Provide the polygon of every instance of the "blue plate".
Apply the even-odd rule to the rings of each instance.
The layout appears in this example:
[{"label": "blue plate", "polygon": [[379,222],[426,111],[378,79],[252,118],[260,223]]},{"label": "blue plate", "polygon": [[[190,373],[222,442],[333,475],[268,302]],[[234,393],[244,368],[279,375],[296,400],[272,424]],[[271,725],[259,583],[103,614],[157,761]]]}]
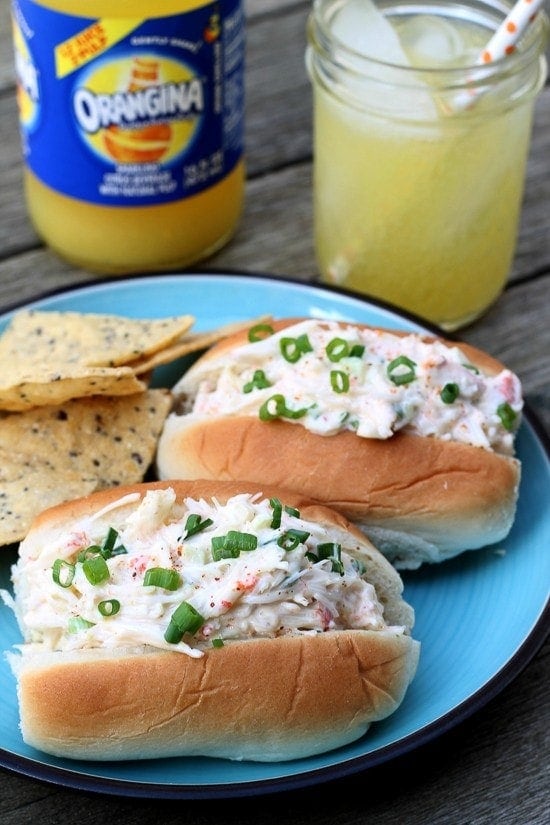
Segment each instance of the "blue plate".
[{"label": "blue plate", "polygon": [[[19,733],[15,682],[4,656],[0,660],[0,693],[3,707],[0,722],[0,764],[19,773],[67,787],[120,795],[155,798],[216,798],[254,795],[306,786],[356,773],[405,753],[443,733],[484,705],[510,682],[533,657],[547,635],[550,610],[550,513],[548,509],[550,470],[548,448],[534,418],[528,412],[518,434],[517,449],[523,468],[518,513],[512,532],[504,542],[433,567],[405,574],[405,597],[417,611],[414,636],[423,643],[419,670],[400,708],[388,720],[374,725],[359,741],[330,753],[284,763],[253,763],[197,758],[187,758],[111,763],[72,761],[50,757],[24,744]],[[207,330],[225,323],[269,313],[276,317],[311,316],[350,320],[414,331],[432,331],[410,317],[343,291],[299,283],[282,278],[226,273],[182,274],[108,280],[50,295],[26,306],[41,309],[122,314],[134,317],[159,317],[188,312],[197,318],[194,330]],[[11,611],[0,603],[0,649],[8,650],[21,639]],[[0,556],[0,586],[6,587],[16,551],[9,550]],[[158,370],[155,382],[170,385],[180,376],[181,364]],[[8,313],[0,317],[0,333],[12,315]]]}]

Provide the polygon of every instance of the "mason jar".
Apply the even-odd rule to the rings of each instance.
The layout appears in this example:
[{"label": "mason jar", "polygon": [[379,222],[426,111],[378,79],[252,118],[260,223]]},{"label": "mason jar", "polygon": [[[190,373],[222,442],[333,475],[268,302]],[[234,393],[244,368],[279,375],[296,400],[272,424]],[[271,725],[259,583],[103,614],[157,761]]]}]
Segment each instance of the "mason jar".
[{"label": "mason jar", "polygon": [[517,45],[504,58],[489,60],[483,49],[512,7],[499,0],[463,0],[459,2],[392,0],[315,0],[308,24],[307,64],[314,92],[314,216],[315,248],[322,280],[381,299],[452,331],[481,315],[500,296],[509,275],[516,245],[535,100],[546,79],[545,47],[548,29],[547,17],[541,11],[527,27]]}]

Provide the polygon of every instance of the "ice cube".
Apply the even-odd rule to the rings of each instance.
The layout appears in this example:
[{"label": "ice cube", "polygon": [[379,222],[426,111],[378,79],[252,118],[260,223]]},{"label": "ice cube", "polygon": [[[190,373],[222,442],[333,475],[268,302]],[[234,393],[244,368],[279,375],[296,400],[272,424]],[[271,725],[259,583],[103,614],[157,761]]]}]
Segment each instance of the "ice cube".
[{"label": "ice cube", "polygon": [[408,66],[410,62],[397,34],[391,23],[375,5],[371,0],[351,0],[344,4],[335,16],[331,26],[333,35],[349,48],[364,56],[391,63]]},{"label": "ice cube", "polygon": [[443,19],[434,15],[419,15],[406,18],[399,22],[397,29],[401,44],[407,55],[410,63],[417,68],[430,68],[447,67],[460,65],[467,53],[466,45],[456,28],[451,24]]},{"label": "ice cube", "polygon": [[[390,117],[413,115],[414,119],[437,120],[437,108],[430,89],[416,73],[413,86],[410,78],[405,77],[407,70],[413,68],[394,27],[372,0],[346,0],[331,20],[331,30],[333,37],[362,57],[347,59],[348,65],[357,66],[358,76],[347,78],[346,89],[363,107],[372,107],[380,114],[385,114]],[[391,64],[400,68],[389,70],[375,61]],[[374,61],[366,66],[364,57]],[[358,78],[364,74],[364,81]]]}]

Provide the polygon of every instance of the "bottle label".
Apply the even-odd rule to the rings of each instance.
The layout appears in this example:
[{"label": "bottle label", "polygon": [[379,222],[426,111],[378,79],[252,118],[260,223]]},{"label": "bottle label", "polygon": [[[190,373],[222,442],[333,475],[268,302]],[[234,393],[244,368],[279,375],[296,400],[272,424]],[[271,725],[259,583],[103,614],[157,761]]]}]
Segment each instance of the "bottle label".
[{"label": "bottle label", "polygon": [[224,178],[237,164],[243,152],[244,86],[244,17],[241,0],[224,0],[205,3],[185,13],[151,19],[78,17],[53,11],[28,0],[12,0],[18,102],[25,164],[47,185],[65,195],[101,205],[139,206],[173,202],[205,190]]}]

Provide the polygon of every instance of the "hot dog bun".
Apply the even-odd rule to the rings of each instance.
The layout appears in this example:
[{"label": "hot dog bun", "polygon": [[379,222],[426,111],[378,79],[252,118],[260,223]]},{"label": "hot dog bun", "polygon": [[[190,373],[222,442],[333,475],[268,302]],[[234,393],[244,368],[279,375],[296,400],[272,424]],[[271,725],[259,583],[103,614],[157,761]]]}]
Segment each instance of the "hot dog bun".
[{"label": "hot dog bun", "polygon": [[[234,483],[170,481],[109,490],[51,508],[36,519],[20,549],[20,560],[14,569],[15,609],[25,640],[21,655],[9,654],[17,678],[22,734],[28,744],[58,756],[81,759],[114,760],[191,755],[270,761],[298,758],[342,746],[364,734],[371,723],[393,713],[402,701],[417,667],[419,644],[410,636],[414,611],[402,598],[402,583],[398,573],[356,527],[339,514],[296,494]],[[223,514],[223,526],[242,512],[254,512],[255,524],[267,510],[274,513],[276,502],[284,503],[282,531],[297,517],[319,541],[340,543],[347,575],[327,571],[328,560],[320,564],[334,587],[346,580],[345,589],[364,588],[382,606],[383,618],[372,619],[373,626],[345,629],[340,626],[345,609],[324,632],[283,628],[288,619],[277,616],[276,634],[236,636],[237,618],[246,606],[246,597],[222,615],[223,646],[214,646],[209,636],[209,618],[195,635],[173,645],[138,644],[141,618],[130,617],[131,638],[99,642],[134,598],[116,587],[125,578],[115,570],[122,562],[140,578],[144,569],[159,563],[159,553],[176,553],[171,537],[183,534],[182,526],[190,510]],[[76,555],[89,541],[96,542],[112,526],[128,552],[107,559],[112,578],[94,599],[119,597],[121,613],[101,618],[83,605],[87,598]],[[52,600],[61,605],[67,597],[66,609],[94,621],[77,646],[73,636],[62,631],[67,617],[52,619]],[[69,588],[51,583],[53,562],[60,557],[74,562],[78,572]],[[261,567],[254,553],[266,552],[266,532],[257,551],[242,553],[234,562]],[[286,602],[294,602],[289,616],[298,612],[300,599],[288,589],[297,585],[280,583]],[[156,599],[161,587],[148,588],[138,581],[138,600]],[[190,553],[196,562],[198,545],[185,545],[179,556]],[[358,565],[367,584],[350,584]],[[215,523],[200,534],[206,542],[208,529],[219,535],[221,527]],[[320,602],[316,609],[327,623],[327,605]],[[263,622],[272,602],[268,597],[259,618]],[[304,551],[285,549],[284,559]],[[156,621],[166,625],[167,610]],[[251,531],[251,515],[242,528]],[[159,599],[173,598],[162,589]],[[160,543],[149,535],[163,536]]]},{"label": "hot dog bun", "polygon": [[[297,490],[336,509],[358,524],[397,568],[415,568],[425,562],[438,562],[463,552],[501,541],[508,533],[514,520],[520,476],[520,464],[513,454],[513,436],[520,419],[519,381],[499,361],[471,346],[392,330],[390,336],[405,346],[411,339],[441,346],[436,358],[441,359],[441,347],[445,347],[456,361],[459,346],[461,363],[451,363],[453,383],[458,369],[467,376],[458,375],[458,382],[492,377],[514,397],[512,415],[515,419],[511,432],[505,431],[495,414],[487,427],[495,437],[495,444],[474,444],[452,439],[448,432],[425,435],[408,425],[386,437],[360,437],[348,428],[326,436],[301,426],[304,419],[261,420],[256,409],[217,412],[192,406],[203,381],[213,387],[221,374],[241,360],[252,347],[266,349],[265,344],[248,344],[246,331],[229,337],[204,354],[173,388],[177,400],[174,412],[167,417],[157,450],[157,469],[160,478],[193,478],[244,479],[260,484],[271,483]],[[365,325],[319,322],[335,335],[353,335],[353,330],[369,330]],[[271,324],[275,333],[303,330],[303,319],[282,319]],[[439,387],[432,403],[445,416],[453,406],[439,400]],[[324,378],[319,381],[319,396],[331,391]],[[258,390],[258,398],[264,399],[273,390]],[[262,363],[259,355],[249,373]]]}]

